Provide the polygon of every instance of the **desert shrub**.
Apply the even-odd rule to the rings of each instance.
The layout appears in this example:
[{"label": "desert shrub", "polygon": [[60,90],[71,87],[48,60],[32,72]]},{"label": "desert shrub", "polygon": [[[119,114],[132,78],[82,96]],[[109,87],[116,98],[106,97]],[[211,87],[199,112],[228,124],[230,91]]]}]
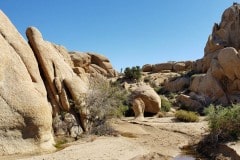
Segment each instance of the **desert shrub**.
[{"label": "desert shrub", "polygon": [[175,114],[175,116],[179,121],[188,122],[195,122],[199,121],[199,117],[197,113],[189,111],[182,110],[178,110]]},{"label": "desert shrub", "polygon": [[97,123],[91,128],[91,132],[89,133],[96,135],[102,136],[107,135],[113,135],[117,132],[111,127],[112,126],[108,124],[105,120],[100,120],[102,121],[98,121],[98,123]]},{"label": "desert shrub", "polygon": [[145,83],[149,83],[151,80],[151,78],[149,77],[145,77],[144,80]]},{"label": "desert shrub", "polygon": [[208,121],[209,121],[209,126],[211,135],[215,138],[215,141],[224,141],[233,140],[237,139],[240,135],[240,106],[239,104],[228,107],[216,106],[211,105],[206,109],[203,111],[206,113]]},{"label": "desert shrub", "polygon": [[165,98],[167,97],[161,96],[160,95],[161,99],[161,111],[165,112],[169,112],[172,106],[171,102],[167,100],[169,99]]},{"label": "desert shrub", "polygon": [[127,67],[124,71],[124,74],[126,79],[132,80],[136,80],[139,81],[140,80],[142,76],[140,67],[138,66],[136,66],[131,68]]},{"label": "desert shrub", "polygon": [[[109,83],[109,81],[103,77],[99,77],[97,78],[90,78],[90,84],[88,92],[80,98],[79,97],[79,102],[76,103],[76,108],[79,109],[79,107],[85,107],[88,112],[87,119],[89,123],[89,132],[91,133],[103,135],[104,133],[108,134],[112,130],[110,126],[107,125],[106,121],[111,118],[116,117],[121,117],[128,108],[126,105],[128,95],[126,91],[122,88],[117,83],[113,84]],[[84,103],[81,102],[83,101]]]}]

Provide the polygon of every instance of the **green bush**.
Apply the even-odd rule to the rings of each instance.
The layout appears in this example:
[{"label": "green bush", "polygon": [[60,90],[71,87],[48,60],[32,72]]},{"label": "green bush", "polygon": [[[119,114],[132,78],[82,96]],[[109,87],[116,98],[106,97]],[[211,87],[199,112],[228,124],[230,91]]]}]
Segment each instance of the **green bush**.
[{"label": "green bush", "polygon": [[113,114],[114,115],[117,117],[119,117],[119,118],[127,114],[125,113],[130,109],[129,106],[128,106],[124,104],[123,104],[121,105],[117,108]]},{"label": "green bush", "polygon": [[169,112],[172,106],[171,102],[169,102],[167,98],[163,96],[159,96],[161,97],[161,111],[165,112]]},{"label": "green bush", "polygon": [[240,135],[240,105],[238,104],[239,105],[234,105],[229,107],[215,106],[212,105],[203,111],[206,113],[209,124],[211,135],[217,139],[214,140],[219,141],[224,141],[233,140],[237,139]]},{"label": "green bush", "polygon": [[179,121],[188,122],[195,122],[199,121],[199,117],[197,113],[189,111],[182,110],[178,110],[175,114],[175,116]]},{"label": "green bush", "polygon": [[138,66],[134,67],[131,68],[127,67],[124,71],[125,78],[131,80],[135,80],[139,81],[140,80],[142,76],[140,67]]}]

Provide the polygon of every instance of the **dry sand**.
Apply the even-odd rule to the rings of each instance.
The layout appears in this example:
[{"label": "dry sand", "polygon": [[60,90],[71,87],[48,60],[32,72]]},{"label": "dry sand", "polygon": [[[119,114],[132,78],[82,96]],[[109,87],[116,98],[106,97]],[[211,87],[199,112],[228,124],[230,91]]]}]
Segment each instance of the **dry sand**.
[{"label": "dry sand", "polygon": [[142,122],[137,122],[132,119],[134,118],[125,118],[121,120],[114,120],[111,125],[119,132],[120,136],[116,137],[91,137],[87,139],[80,140],[75,142],[71,145],[62,150],[52,153],[40,155],[23,157],[19,156],[8,157],[7,159],[35,160],[128,160],[132,159],[136,160],[145,159],[172,159],[180,154],[181,154],[181,148],[189,144],[199,140],[207,131],[207,121],[202,121],[195,123],[189,123],[175,122],[174,118],[168,117],[170,118],[147,118]]}]

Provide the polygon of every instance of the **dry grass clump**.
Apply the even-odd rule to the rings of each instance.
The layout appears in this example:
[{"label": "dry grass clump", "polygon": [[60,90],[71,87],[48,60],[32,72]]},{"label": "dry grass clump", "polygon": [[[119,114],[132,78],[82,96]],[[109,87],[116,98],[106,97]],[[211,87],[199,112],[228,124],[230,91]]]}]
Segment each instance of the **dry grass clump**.
[{"label": "dry grass clump", "polygon": [[175,116],[179,121],[186,122],[197,122],[199,121],[199,117],[197,113],[189,111],[182,110],[178,110],[175,114]]}]

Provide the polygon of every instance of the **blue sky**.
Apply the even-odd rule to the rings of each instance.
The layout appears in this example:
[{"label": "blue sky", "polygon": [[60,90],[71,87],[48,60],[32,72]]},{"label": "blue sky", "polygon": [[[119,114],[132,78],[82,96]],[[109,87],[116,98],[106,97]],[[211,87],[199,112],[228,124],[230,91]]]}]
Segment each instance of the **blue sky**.
[{"label": "blue sky", "polygon": [[218,1],[208,0],[112,0],[0,0],[0,7],[11,20],[23,36],[25,36],[25,31],[28,26],[35,26],[42,32],[44,39],[64,46],[71,51],[86,51],[99,53],[108,57],[116,69],[139,65],[160,63],[169,61],[194,60],[201,58],[204,53],[204,46],[215,22],[220,23],[222,12],[228,7],[232,5],[233,1],[225,0]]}]

